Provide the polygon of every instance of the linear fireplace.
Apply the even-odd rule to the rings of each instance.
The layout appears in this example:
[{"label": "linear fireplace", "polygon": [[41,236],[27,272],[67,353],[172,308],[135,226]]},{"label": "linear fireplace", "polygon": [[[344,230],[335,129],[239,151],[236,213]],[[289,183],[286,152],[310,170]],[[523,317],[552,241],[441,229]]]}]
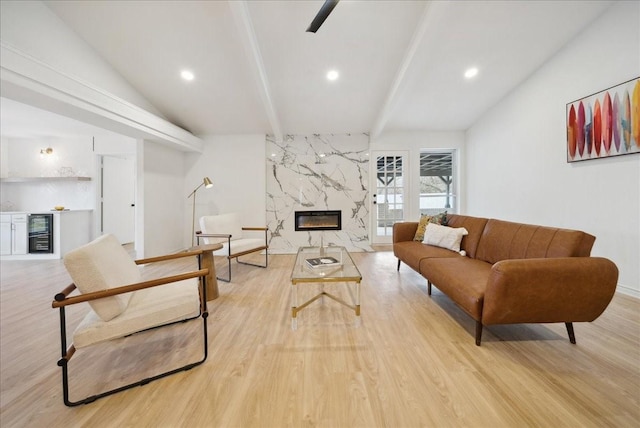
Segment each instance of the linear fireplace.
[{"label": "linear fireplace", "polygon": [[329,230],[342,230],[341,214],[341,210],[322,211],[316,210],[314,211],[295,211],[295,231],[306,231]]}]

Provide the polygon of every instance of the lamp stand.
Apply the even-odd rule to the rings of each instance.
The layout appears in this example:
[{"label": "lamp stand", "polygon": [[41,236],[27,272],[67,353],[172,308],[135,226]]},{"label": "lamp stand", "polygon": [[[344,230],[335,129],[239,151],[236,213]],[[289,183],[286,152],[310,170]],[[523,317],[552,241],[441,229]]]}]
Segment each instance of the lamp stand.
[{"label": "lamp stand", "polygon": [[192,240],[191,244],[193,248],[194,245],[195,239],[195,216],[196,196],[196,192],[194,189],[193,195],[193,199],[192,218],[192,227],[191,234]]},{"label": "lamp stand", "polygon": [[204,186],[207,188],[212,188],[213,184],[209,177],[204,177],[203,182],[198,186],[189,194],[187,198],[193,197],[192,220],[191,238],[192,238],[191,243],[192,247],[194,246],[195,236],[195,216],[196,198],[196,194],[197,190]]}]

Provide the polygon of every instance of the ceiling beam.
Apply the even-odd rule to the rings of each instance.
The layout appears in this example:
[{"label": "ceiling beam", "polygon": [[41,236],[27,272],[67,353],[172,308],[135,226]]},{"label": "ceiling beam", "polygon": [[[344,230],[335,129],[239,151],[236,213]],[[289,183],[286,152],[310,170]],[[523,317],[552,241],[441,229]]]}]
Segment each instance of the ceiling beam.
[{"label": "ceiling beam", "polygon": [[415,32],[405,54],[401,64],[397,71],[391,87],[383,105],[371,129],[370,136],[373,139],[377,138],[382,132],[386,124],[390,117],[397,102],[401,87],[408,71],[414,58],[419,45],[423,38],[427,28],[431,9],[433,5],[433,1],[428,1],[425,5],[423,12]]},{"label": "ceiling beam", "polygon": [[272,97],[268,78],[251,19],[249,14],[247,2],[244,0],[239,1],[228,1],[237,26],[239,36],[243,44],[255,78],[262,101],[264,107],[276,142],[283,142],[283,134]]},{"label": "ceiling beam", "polygon": [[158,142],[179,150],[202,152],[204,142],[198,137],[170,122],[71,74],[56,68],[11,45],[0,41],[0,55],[2,62],[0,69],[0,92],[3,97],[58,114],[117,133],[134,138]]}]

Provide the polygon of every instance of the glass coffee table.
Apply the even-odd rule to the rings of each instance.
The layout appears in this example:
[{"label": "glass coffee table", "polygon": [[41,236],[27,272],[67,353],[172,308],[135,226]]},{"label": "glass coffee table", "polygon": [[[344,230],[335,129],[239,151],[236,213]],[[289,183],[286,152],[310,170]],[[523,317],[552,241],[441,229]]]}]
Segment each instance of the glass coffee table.
[{"label": "glass coffee table", "polygon": [[[354,310],[356,317],[356,325],[360,325],[360,285],[362,277],[358,269],[345,247],[333,246],[329,247],[300,247],[298,252],[291,276],[291,289],[292,321],[291,326],[293,330],[297,330],[297,314],[311,303],[326,296],[339,303]],[[344,283],[351,297],[352,304],[325,291],[324,286],[320,293],[303,303],[298,304],[298,283],[332,283],[339,282]],[[355,293],[348,284],[355,283]]]}]

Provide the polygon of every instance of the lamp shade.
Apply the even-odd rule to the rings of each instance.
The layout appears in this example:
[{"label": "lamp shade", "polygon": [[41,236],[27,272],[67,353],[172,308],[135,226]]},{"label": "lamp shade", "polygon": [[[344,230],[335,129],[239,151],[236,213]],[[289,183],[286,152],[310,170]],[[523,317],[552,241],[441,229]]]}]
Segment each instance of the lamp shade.
[{"label": "lamp shade", "polygon": [[214,185],[213,184],[209,177],[204,177],[203,181],[205,188],[210,188]]}]

